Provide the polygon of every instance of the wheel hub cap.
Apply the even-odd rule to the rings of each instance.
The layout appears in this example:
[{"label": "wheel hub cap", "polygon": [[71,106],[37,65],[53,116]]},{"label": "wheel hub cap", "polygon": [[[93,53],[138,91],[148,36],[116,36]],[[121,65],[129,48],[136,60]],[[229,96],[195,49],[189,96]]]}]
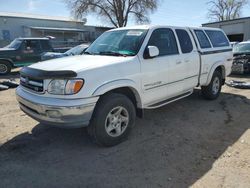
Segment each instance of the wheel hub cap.
[{"label": "wheel hub cap", "polygon": [[0,64],[0,73],[6,73],[7,71],[7,66],[3,64]]},{"label": "wheel hub cap", "polygon": [[108,115],[105,122],[105,129],[108,135],[113,137],[117,137],[123,134],[127,128],[129,121],[129,115],[127,110],[123,107],[119,106],[111,110]]},{"label": "wheel hub cap", "polygon": [[219,92],[220,86],[220,81],[218,77],[216,77],[213,82],[212,90],[214,95],[215,95]]}]

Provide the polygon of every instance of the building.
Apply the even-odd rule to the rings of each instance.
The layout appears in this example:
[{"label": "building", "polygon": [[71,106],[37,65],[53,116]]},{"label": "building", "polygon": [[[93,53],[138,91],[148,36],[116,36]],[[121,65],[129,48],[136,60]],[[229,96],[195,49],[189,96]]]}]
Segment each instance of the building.
[{"label": "building", "polygon": [[112,29],[107,27],[103,27],[91,26],[85,25],[86,20],[81,21],[66,19],[68,18],[45,16],[28,14],[18,13],[10,13],[0,12],[0,48],[16,38],[21,37],[41,37],[52,36],[56,38],[52,42],[55,47],[65,47],[74,46],[81,43],[88,43],[94,40],[100,35],[107,30]]},{"label": "building", "polygon": [[242,18],[231,20],[217,22],[202,24],[202,26],[206,27],[210,27],[219,28],[223,29],[226,34],[231,42],[238,41],[238,42],[250,40],[250,17],[246,17]]}]

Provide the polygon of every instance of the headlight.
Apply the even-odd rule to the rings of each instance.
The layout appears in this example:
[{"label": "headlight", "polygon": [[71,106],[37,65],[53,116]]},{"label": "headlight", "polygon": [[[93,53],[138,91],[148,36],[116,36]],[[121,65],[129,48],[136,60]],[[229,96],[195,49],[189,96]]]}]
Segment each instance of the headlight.
[{"label": "headlight", "polygon": [[248,59],[236,59],[236,61],[235,59],[233,63],[239,64],[243,64],[248,63]]},{"label": "headlight", "polygon": [[58,95],[70,95],[78,93],[80,91],[84,84],[84,80],[80,79],[74,79],[70,80],[52,80],[49,84],[48,89],[48,93]]}]

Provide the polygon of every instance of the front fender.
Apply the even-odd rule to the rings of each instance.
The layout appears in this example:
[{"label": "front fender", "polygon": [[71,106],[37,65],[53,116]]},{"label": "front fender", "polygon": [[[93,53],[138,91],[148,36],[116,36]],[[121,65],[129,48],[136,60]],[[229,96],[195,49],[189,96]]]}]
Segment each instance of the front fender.
[{"label": "front fender", "polygon": [[100,86],[93,92],[92,96],[99,96],[104,94],[115,89],[124,88],[124,87],[128,88],[132,90],[136,98],[138,107],[141,108],[142,106],[141,98],[139,93],[137,89],[135,89],[139,87],[137,85],[133,80],[125,79],[119,79],[121,80],[116,80],[108,82]]},{"label": "front fender", "polygon": [[209,85],[210,81],[211,82],[214,72],[217,68],[221,66],[222,68],[222,75],[223,73],[222,77],[225,78],[225,63],[222,61],[217,61],[212,67],[209,72],[207,79],[207,81],[205,85],[205,86]]},{"label": "front fender", "polygon": [[0,58],[0,62],[2,59],[2,61],[6,61],[10,63],[13,68],[14,64],[12,60],[7,58]]}]

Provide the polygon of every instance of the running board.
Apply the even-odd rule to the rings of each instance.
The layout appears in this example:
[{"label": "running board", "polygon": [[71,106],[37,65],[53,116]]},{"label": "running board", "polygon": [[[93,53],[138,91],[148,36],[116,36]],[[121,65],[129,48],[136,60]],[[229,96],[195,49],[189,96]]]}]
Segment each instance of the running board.
[{"label": "running board", "polygon": [[170,103],[174,102],[178,100],[186,97],[192,94],[193,92],[193,90],[187,92],[172,98],[170,98],[166,100],[150,105],[144,108],[147,109],[155,109],[166,105]]}]

